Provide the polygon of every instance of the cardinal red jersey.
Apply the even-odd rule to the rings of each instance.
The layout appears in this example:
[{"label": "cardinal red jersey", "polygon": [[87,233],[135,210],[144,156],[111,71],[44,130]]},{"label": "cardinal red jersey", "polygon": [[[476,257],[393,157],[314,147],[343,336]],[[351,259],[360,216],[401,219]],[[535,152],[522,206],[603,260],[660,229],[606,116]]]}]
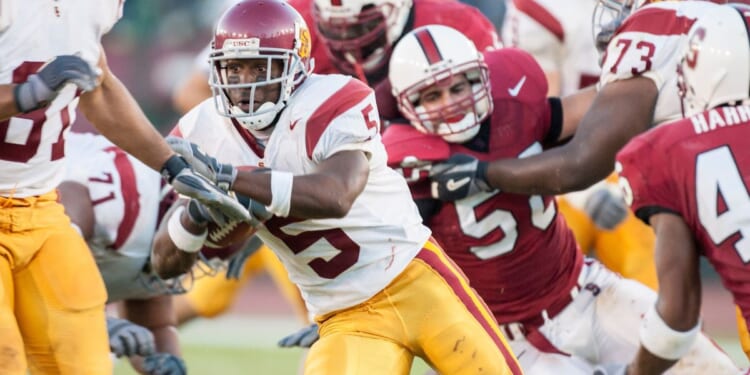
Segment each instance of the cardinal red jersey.
[{"label": "cardinal red jersey", "polygon": [[750,106],[730,106],[718,108],[656,128],[633,139],[617,156],[620,178],[626,197],[637,216],[648,223],[650,215],[660,212],[672,212],[682,217],[693,233],[700,252],[712,263],[727,289],[731,291],[746,320],[750,317],[750,252],[750,149],[747,144],[750,137]]},{"label": "cardinal red jersey", "polygon": [[[480,193],[455,202],[445,202],[427,222],[434,236],[468,276],[472,284],[489,306],[500,323],[522,321],[536,316],[542,311],[566,298],[576,283],[582,264],[582,258],[572,234],[557,211],[554,197],[536,195],[532,196],[493,191]],[[546,98],[547,84],[542,70],[529,54],[517,49],[507,48],[484,53],[485,61],[489,67],[494,107],[491,115],[482,125],[478,135],[465,144],[450,144],[437,137],[424,135],[411,127],[387,128],[384,137],[391,166],[398,167],[404,159],[412,164],[405,171],[415,198],[424,198],[429,191],[425,185],[430,182],[424,178],[426,161],[445,159],[451,154],[461,153],[470,154],[482,160],[527,157],[542,151],[544,143],[556,140],[559,130],[550,125],[551,109]],[[403,133],[412,133],[411,142],[403,141],[409,138]],[[420,147],[413,146],[419,141]]]},{"label": "cardinal red jersey", "polygon": [[[499,46],[499,39],[491,22],[476,8],[456,1],[436,0],[414,0],[413,8],[402,35],[422,26],[434,24],[449,26],[459,31],[473,41],[478,50],[481,51]],[[311,55],[315,60],[315,72],[320,74],[333,73],[341,73],[331,60],[324,43],[320,38],[312,16],[313,0],[289,0],[288,2],[302,15],[310,28],[312,48]],[[391,92],[391,87],[387,79],[387,65],[385,70],[376,77],[367,76],[368,84],[375,90],[377,103],[381,117],[385,119],[392,119],[401,117],[398,113],[397,104]]]}]

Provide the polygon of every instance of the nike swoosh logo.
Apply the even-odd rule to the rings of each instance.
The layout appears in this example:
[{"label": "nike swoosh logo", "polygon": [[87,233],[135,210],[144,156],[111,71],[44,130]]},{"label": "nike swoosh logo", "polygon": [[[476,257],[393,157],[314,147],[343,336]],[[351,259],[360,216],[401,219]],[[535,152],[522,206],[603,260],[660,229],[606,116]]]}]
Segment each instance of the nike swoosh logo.
[{"label": "nike swoosh logo", "polygon": [[446,184],[447,189],[450,191],[455,191],[459,189],[465,185],[470,182],[471,178],[470,177],[466,177],[459,180],[450,179]]},{"label": "nike swoosh logo", "polygon": [[290,124],[290,130],[293,130],[297,124],[300,120],[301,119],[295,119],[297,120],[293,120]]},{"label": "nike swoosh logo", "polygon": [[518,95],[526,80],[526,76],[524,75],[521,79],[515,86],[516,87],[510,88],[509,87],[508,92],[512,97],[516,97]]}]

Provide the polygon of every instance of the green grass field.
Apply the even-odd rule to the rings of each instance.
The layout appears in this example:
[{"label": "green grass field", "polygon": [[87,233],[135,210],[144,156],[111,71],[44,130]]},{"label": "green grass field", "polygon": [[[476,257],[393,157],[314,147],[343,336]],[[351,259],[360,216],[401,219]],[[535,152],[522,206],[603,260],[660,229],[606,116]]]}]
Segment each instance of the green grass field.
[{"label": "green grass field", "polygon": [[[299,328],[299,323],[291,316],[274,317],[268,316],[254,316],[248,317],[228,316],[217,319],[194,322],[180,331],[181,342],[190,375],[243,375],[248,374],[267,375],[293,375],[297,373],[303,351],[299,349],[283,349],[276,347],[275,342],[286,334]],[[747,367],[748,363],[735,337],[729,335],[714,338],[740,366]],[[131,375],[136,374],[125,360],[121,360],[116,364],[115,375]],[[423,375],[428,368],[421,360],[416,359],[411,375]]]}]

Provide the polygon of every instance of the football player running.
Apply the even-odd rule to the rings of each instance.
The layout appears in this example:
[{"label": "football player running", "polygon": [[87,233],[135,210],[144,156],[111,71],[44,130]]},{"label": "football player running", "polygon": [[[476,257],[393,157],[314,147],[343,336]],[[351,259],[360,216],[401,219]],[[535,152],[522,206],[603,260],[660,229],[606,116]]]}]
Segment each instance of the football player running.
[{"label": "football player running", "polygon": [[[449,255],[461,268],[495,315],[525,373],[538,374],[590,374],[594,365],[631,360],[638,348],[638,337],[634,333],[640,325],[641,317],[655,301],[657,295],[641,283],[620,277],[593,260],[583,258],[562,216],[557,215],[554,197],[539,195],[527,196],[496,191],[475,191],[462,200],[441,202],[431,198],[429,172],[439,167],[441,161],[461,155],[487,160],[530,157],[571,134],[594,95],[587,91],[561,99],[547,98],[547,87],[543,72],[530,55],[518,49],[507,48],[481,53],[461,33],[446,27],[433,25],[415,30],[404,37],[394,49],[389,76],[401,110],[412,125],[392,125],[383,133],[390,163],[400,167],[408,179],[425,221]],[[673,373],[728,374],[738,370],[731,360],[702,335],[693,345],[690,357],[676,366]],[[455,179],[446,186],[453,190],[467,188],[470,178]],[[519,90],[512,89],[519,80],[525,83]]]},{"label": "football player running", "polygon": [[[247,0],[229,9],[219,20],[213,43],[211,83],[216,97],[201,104],[180,120],[177,128],[184,140],[174,140],[173,147],[194,163],[205,162],[202,172],[252,200],[249,209],[258,220],[257,235],[279,256],[320,327],[320,339],[312,346],[304,368],[306,374],[409,374],[414,355],[421,357],[440,373],[473,374],[483,371],[494,374],[517,374],[521,372],[492,316],[458,269],[430,237],[430,230],[424,227],[403,178],[387,167],[385,151],[379,133],[380,123],[372,89],[348,76],[309,74],[310,40],[305,20],[287,3],[279,0]],[[167,274],[191,256],[189,252],[206,232],[184,211],[169,218],[171,230],[157,233],[152,263],[159,274]],[[210,152],[220,150],[221,162],[242,165],[258,165],[269,169],[239,170],[205,156],[197,146]],[[274,215],[269,218],[262,215],[265,210]]]},{"label": "football player running", "polygon": [[700,17],[693,25],[687,37],[689,47],[679,57],[678,84],[685,119],[660,126],[636,137],[617,155],[617,168],[621,183],[633,211],[645,222],[650,224],[657,236],[656,261],[661,288],[658,301],[645,315],[640,331],[641,349],[624,374],[659,374],[685,355],[701,327],[699,319],[701,299],[699,258],[702,254],[710,261],[742,312],[745,322],[750,316],[750,303],[746,289],[750,281],[747,264],[750,259],[750,249],[747,238],[750,234],[750,152],[746,144],[750,136],[750,107],[742,103],[747,99],[750,88],[750,55],[747,23],[750,19],[750,8],[746,6],[723,6],[719,17]]},{"label": "football player running", "polygon": [[207,205],[222,209],[230,216],[242,218],[246,215],[239,204],[192,170],[184,160],[173,153],[145,116],[127,90],[108,68],[100,43],[101,38],[121,16],[123,1],[107,0],[62,2],[5,0],[0,3],[0,44],[3,58],[0,66],[0,234],[0,373],[9,374],[42,373],[58,374],[111,373],[104,313],[105,289],[84,241],[74,230],[57,199],[56,188],[62,177],[65,162],[64,143],[79,104],[82,113],[106,136],[156,170],[161,170],[180,192],[198,198]]}]

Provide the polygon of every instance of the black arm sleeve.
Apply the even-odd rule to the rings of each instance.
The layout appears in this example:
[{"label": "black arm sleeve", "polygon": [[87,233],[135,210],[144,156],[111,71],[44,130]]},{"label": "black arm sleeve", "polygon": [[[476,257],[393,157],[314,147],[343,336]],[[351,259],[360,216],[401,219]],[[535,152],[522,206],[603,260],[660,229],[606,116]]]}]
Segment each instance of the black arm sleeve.
[{"label": "black arm sleeve", "polygon": [[417,206],[423,222],[426,225],[434,214],[436,213],[441,206],[441,202],[435,199],[427,198],[420,199],[416,199],[415,202]]},{"label": "black arm sleeve", "polygon": [[562,140],[558,140],[562,131],[563,119],[563,109],[561,101],[559,97],[549,97],[548,100],[550,108],[550,119],[549,117],[550,125],[549,130],[544,140],[544,144],[545,148],[557,146],[565,143],[570,139]]}]

